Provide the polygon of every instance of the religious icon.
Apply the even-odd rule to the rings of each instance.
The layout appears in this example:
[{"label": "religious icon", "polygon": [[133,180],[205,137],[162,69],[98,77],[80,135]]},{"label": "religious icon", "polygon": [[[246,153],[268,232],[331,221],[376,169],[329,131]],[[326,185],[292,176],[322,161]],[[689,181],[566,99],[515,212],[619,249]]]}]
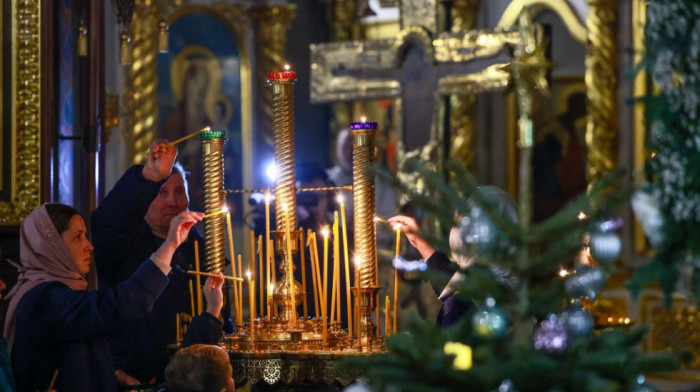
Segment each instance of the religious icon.
[{"label": "religious icon", "polygon": [[[224,148],[224,187],[234,189],[242,188],[242,171],[233,169],[241,167],[242,148],[240,108],[241,82],[240,57],[236,40],[225,25],[211,15],[203,12],[190,12],[171,22],[169,31],[170,49],[168,53],[158,55],[159,136],[170,140],[174,140],[208,126],[214,130],[226,132]],[[191,174],[189,181],[190,208],[202,210],[203,206],[202,158],[201,145],[195,141],[180,143],[178,159]],[[233,221],[237,223],[242,219],[240,199],[231,204]]]},{"label": "religious icon", "polygon": [[557,114],[550,117],[536,125],[535,140],[533,151],[533,218],[535,222],[543,220],[553,215],[567,203],[586,190],[588,183],[586,177],[586,147],[584,138],[587,115],[585,86],[582,81],[578,82],[564,83],[560,80],[553,83],[552,92],[557,108]]}]

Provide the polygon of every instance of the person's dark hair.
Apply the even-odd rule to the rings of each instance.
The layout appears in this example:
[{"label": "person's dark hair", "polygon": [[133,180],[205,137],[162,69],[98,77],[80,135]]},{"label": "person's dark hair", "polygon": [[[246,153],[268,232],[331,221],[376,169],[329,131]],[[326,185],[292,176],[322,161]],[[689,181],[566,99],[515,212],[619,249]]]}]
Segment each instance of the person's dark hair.
[{"label": "person's dark hair", "polygon": [[327,173],[321,166],[316,163],[310,162],[306,162],[299,164],[296,168],[296,181],[308,183],[316,179],[319,179],[328,185],[331,182]]},{"label": "person's dark hair", "polygon": [[229,386],[233,385],[230,379],[230,364],[228,356],[221,347],[210,345],[196,344],[179,350],[168,365],[165,371],[165,383],[168,391],[177,392],[219,392],[223,389],[229,392]]},{"label": "person's dark hair", "polygon": [[61,234],[68,229],[69,223],[71,219],[74,215],[80,215],[78,211],[74,208],[70,206],[62,204],[46,204],[46,209],[49,216],[54,226],[60,235]]}]

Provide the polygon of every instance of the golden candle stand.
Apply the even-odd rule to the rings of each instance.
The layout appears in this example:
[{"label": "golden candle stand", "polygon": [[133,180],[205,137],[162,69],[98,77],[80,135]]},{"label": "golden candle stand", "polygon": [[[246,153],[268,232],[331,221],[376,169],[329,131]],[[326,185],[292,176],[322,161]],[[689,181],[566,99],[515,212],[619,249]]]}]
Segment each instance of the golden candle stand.
[{"label": "golden candle stand", "polygon": [[[235,380],[239,382],[247,380],[253,384],[263,381],[269,384],[284,383],[287,389],[305,383],[348,384],[357,380],[359,376],[355,371],[335,369],[334,364],[345,356],[368,355],[385,352],[384,338],[377,336],[377,329],[371,317],[378,304],[378,282],[376,249],[374,177],[368,169],[373,165],[376,123],[353,123],[350,128],[354,138],[353,151],[353,184],[334,188],[348,190],[353,193],[355,253],[359,259],[355,278],[353,312],[357,312],[349,322],[357,321],[359,325],[351,337],[338,323],[323,322],[323,317],[298,317],[297,308],[305,299],[306,287],[290,277],[295,269],[294,257],[299,251],[302,230],[297,230],[296,193],[300,191],[328,190],[332,188],[297,189],[294,164],[293,84],[295,80],[295,72],[279,72],[269,74],[273,93],[273,135],[274,153],[277,176],[275,182],[275,231],[271,231],[275,250],[280,259],[280,276],[277,280],[267,309],[268,315],[259,314],[257,319],[237,324],[237,332],[222,339],[221,345],[229,351]],[[204,160],[205,213],[211,214],[221,210],[227,193],[248,192],[244,190],[223,190],[223,131],[201,131]],[[205,267],[208,272],[221,272],[224,268],[224,216],[220,214],[205,221]],[[280,310],[276,317],[271,317],[272,309]],[[261,288],[263,280],[261,276],[255,278]]]}]

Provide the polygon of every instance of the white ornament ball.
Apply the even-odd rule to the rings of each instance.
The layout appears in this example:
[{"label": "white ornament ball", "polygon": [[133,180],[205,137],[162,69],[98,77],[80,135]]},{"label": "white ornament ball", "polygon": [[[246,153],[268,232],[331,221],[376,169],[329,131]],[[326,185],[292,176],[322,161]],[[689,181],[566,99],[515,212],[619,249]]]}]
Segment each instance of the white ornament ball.
[{"label": "white ornament ball", "polygon": [[613,262],[620,256],[622,245],[619,235],[614,231],[598,231],[590,235],[590,245],[591,255],[595,261],[604,264],[608,264]]}]

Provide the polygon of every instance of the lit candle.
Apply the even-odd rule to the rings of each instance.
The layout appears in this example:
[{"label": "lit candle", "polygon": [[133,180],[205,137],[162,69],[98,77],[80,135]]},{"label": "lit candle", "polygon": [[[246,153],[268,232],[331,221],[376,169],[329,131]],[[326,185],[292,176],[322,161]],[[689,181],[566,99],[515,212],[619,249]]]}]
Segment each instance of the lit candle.
[{"label": "lit candle", "polygon": [[[240,271],[238,274],[236,271],[235,255],[235,251],[233,239],[233,234],[232,230],[230,213],[227,212],[226,216],[227,228],[228,232],[229,252],[231,264],[232,274],[233,277],[240,277]],[[238,321],[238,316],[240,312],[238,297],[239,297],[239,291],[238,289],[239,285],[237,282],[233,282],[235,308],[237,321]]]},{"label": "lit candle", "polygon": [[261,234],[258,239],[258,245],[259,267],[259,280],[261,284],[261,288],[259,294],[259,309],[260,307],[259,314],[262,316],[264,313],[264,308],[265,304],[263,298],[264,298],[265,286],[262,286],[263,280],[263,239]]},{"label": "lit candle", "polygon": [[[394,295],[393,318],[393,332],[396,333],[397,329],[397,321],[398,299],[398,287],[399,281],[398,268],[395,267],[394,280]],[[397,225],[396,230],[396,258],[398,259],[400,252],[401,231]]]},{"label": "lit candle", "polygon": [[353,323],[350,288],[351,283],[350,283],[348,246],[347,233],[346,216],[343,196],[339,193],[338,197],[338,201],[340,205],[342,229],[344,252],[346,287],[348,327],[348,335],[352,336],[353,332],[352,325]]},{"label": "lit candle", "polygon": [[268,78],[271,80],[295,79],[295,73],[294,71],[290,71],[290,66],[286,63],[284,67],[285,71],[283,72],[272,72],[268,73]]},{"label": "lit candle", "polygon": [[253,275],[253,278],[255,278],[255,270],[256,272],[255,263],[255,254],[256,250],[255,243],[255,235],[254,233],[251,229],[249,232],[250,250],[251,248],[250,257],[249,267],[248,271]]},{"label": "lit candle", "polygon": [[327,341],[327,308],[328,270],[328,239],[329,233],[327,227],[323,229],[322,234],[324,237],[324,258],[323,281],[322,310],[323,323],[322,334],[323,340],[323,344],[326,345]]},{"label": "lit candle", "polygon": [[268,321],[272,323],[272,316],[273,310],[272,312],[273,303],[274,287],[271,283],[268,286],[267,305],[268,303]]},{"label": "lit candle", "polygon": [[292,325],[296,325],[296,302],[293,272],[292,250],[291,241],[291,228],[289,223],[289,219],[288,208],[286,202],[283,207],[285,218],[285,226],[286,238],[287,250],[288,270],[291,299],[292,309]]},{"label": "lit candle", "polygon": [[308,319],[307,291],[306,278],[305,262],[304,239],[304,233],[302,227],[299,228],[300,234],[299,242],[298,244],[300,251],[300,258],[301,274],[303,293],[304,293],[302,301],[303,307],[304,320]]},{"label": "lit candle", "polygon": [[319,291],[318,287],[319,283],[319,279],[316,277],[320,277],[318,269],[318,256],[315,239],[315,235],[309,228],[308,235],[307,245],[310,250],[310,258],[312,273],[312,287],[314,299],[314,313],[317,319],[319,316]]},{"label": "lit candle", "polygon": [[[274,255],[274,242],[271,238],[268,241],[268,258],[269,266],[268,273],[270,276],[270,284],[275,286],[277,282],[276,277],[276,267]],[[277,318],[277,307],[273,305],[273,309],[274,317]]]},{"label": "lit candle", "polygon": [[[196,275],[196,283],[197,305],[197,315],[201,314],[203,306],[200,275]],[[194,242],[195,268],[195,270],[198,274],[200,271],[200,264],[198,246],[198,242],[196,239]]]},{"label": "lit candle", "polygon": [[341,321],[336,318],[337,308],[337,299],[340,293],[338,280],[339,274],[339,232],[338,227],[339,223],[338,218],[338,212],[335,210],[334,217],[334,221],[332,229],[333,231],[333,276],[332,288],[331,309],[331,328],[333,325],[334,321]]},{"label": "lit candle", "polygon": [[[239,286],[238,290],[239,292],[239,297],[237,298],[238,302],[238,307],[241,312],[238,315],[238,324],[241,325],[243,324],[243,317],[242,313],[243,307],[242,294],[242,282],[236,282]],[[238,263],[238,270],[241,274],[242,276],[242,255],[239,253],[237,259]]]},{"label": "lit candle", "polygon": [[250,343],[252,349],[254,345],[254,329],[255,307],[254,282],[250,271],[247,272],[249,291],[249,295],[250,317]]}]

